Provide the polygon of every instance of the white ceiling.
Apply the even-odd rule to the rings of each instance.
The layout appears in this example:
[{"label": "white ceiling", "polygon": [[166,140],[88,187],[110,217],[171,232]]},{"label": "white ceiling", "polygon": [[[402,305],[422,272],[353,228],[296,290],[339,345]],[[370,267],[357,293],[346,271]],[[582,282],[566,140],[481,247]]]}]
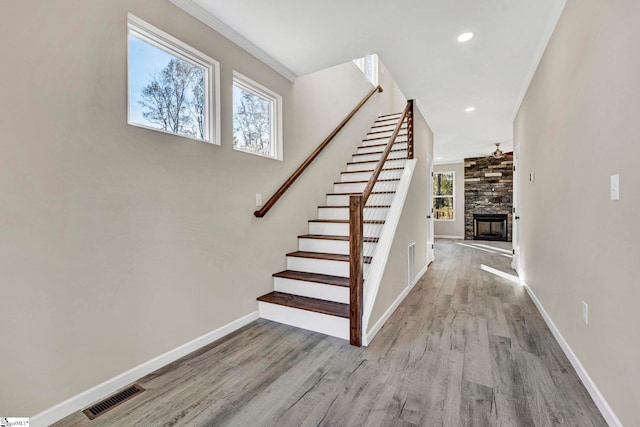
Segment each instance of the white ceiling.
[{"label": "white ceiling", "polygon": [[[171,0],[188,11],[207,12],[216,17],[229,32],[242,34],[235,41],[253,53],[257,53],[286,75],[289,71],[299,76],[345,62],[375,52],[388,69],[407,98],[415,98],[422,108],[435,134],[434,154],[439,164],[491,153],[496,142],[501,142],[503,151],[512,150],[512,119],[566,0],[320,0],[312,1],[290,0]],[[476,36],[466,44],[455,41],[459,34],[472,31]],[[467,106],[475,106],[475,111],[469,114],[464,111]]]}]

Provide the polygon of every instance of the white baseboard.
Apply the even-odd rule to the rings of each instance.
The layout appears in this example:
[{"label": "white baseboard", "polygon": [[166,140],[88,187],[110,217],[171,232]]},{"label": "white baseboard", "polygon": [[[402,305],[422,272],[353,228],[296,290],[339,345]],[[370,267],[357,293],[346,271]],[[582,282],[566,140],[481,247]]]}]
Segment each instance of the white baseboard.
[{"label": "white baseboard", "polygon": [[446,235],[434,235],[434,238],[449,239],[465,240],[463,239],[466,237],[462,236]]},{"label": "white baseboard", "polygon": [[623,425],[617,417],[614,412],[589,375],[586,370],[577,357],[554,323],[538,299],[535,294],[527,284],[523,283],[527,292],[541,314],[546,323],[580,378],[591,397],[610,427],[623,427]]},{"label": "white baseboard", "polygon": [[123,388],[148,374],[177,360],[221,338],[259,318],[259,312],[255,311],[234,321],[150,360],[62,402],[30,418],[31,427],[48,426],[75,412],[83,409],[95,402]]},{"label": "white baseboard", "polygon": [[392,304],[385,312],[381,317],[367,333],[363,334],[363,346],[368,346],[375,336],[393,313],[398,307],[426,272],[428,268],[428,265],[424,265],[426,266],[416,275],[416,278],[411,285],[405,288]]}]

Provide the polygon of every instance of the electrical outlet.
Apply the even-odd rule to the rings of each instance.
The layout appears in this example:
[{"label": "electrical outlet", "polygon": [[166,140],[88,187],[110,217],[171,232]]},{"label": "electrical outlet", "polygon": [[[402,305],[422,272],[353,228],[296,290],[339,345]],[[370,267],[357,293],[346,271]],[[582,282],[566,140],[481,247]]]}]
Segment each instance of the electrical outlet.
[{"label": "electrical outlet", "polygon": [[261,207],[263,205],[262,202],[262,194],[258,193],[257,192],[255,199],[256,207]]},{"label": "electrical outlet", "polygon": [[584,301],[582,301],[582,315],[583,321],[585,325],[588,325],[588,304]]},{"label": "electrical outlet", "polygon": [[536,182],[535,181],[535,176],[534,172],[530,172],[529,177],[529,181],[532,183]]}]

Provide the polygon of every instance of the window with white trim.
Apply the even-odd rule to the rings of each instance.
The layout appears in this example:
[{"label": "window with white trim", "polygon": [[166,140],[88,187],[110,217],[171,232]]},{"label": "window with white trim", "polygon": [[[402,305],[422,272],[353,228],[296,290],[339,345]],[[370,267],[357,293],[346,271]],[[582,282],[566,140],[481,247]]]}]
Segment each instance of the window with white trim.
[{"label": "window with white trim", "polygon": [[433,204],[434,220],[452,221],[455,220],[454,204],[455,184],[455,172],[451,171],[452,172],[434,172],[433,181]]},{"label": "window with white trim", "polygon": [[219,114],[219,63],[211,58],[159,29],[130,14],[128,18],[128,123],[132,125],[220,145]]},{"label": "window with white trim", "polygon": [[235,71],[233,75],[233,149],[279,160],[283,160],[282,145],[282,97],[274,92]]},{"label": "window with white trim", "polygon": [[378,58],[377,54],[372,54],[361,58],[353,60],[354,64],[361,70],[367,79],[371,82],[373,86],[378,86]]}]

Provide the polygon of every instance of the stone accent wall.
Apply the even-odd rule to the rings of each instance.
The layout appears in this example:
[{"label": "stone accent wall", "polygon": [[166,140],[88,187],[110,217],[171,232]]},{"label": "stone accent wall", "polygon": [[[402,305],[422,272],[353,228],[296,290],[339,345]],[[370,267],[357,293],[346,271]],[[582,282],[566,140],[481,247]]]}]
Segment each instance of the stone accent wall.
[{"label": "stone accent wall", "polygon": [[473,240],[473,214],[508,214],[508,240],[512,241],[512,227],[513,187],[513,159],[511,155],[506,155],[501,159],[495,159],[488,157],[471,158],[465,159],[465,239]]}]

